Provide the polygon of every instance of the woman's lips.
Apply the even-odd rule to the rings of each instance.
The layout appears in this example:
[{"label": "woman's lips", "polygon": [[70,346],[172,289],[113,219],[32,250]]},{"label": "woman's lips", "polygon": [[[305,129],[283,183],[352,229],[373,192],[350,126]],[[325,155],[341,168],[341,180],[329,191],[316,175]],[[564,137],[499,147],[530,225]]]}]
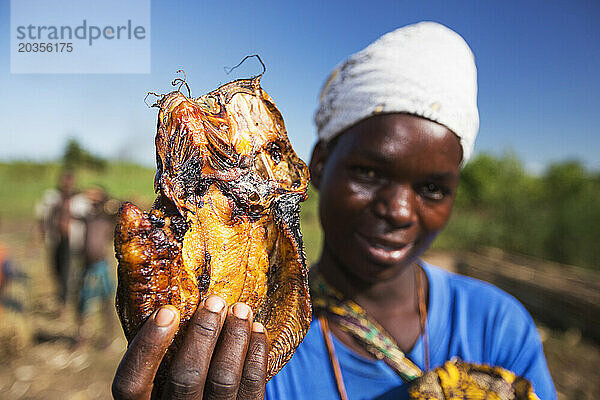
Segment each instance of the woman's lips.
[{"label": "woman's lips", "polygon": [[401,262],[413,248],[413,242],[395,242],[384,239],[365,236],[357,234],[359,241],[371,258],[380,263],[385,264],[393,264]]}]

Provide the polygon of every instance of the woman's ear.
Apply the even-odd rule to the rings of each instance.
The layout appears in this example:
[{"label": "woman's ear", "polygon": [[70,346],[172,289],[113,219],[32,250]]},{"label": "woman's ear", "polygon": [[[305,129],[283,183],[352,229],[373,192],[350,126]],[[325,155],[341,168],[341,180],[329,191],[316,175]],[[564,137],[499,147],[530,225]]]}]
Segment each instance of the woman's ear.
[{"label": "woman's ear", "polygon": [[320,141],[314,147],[309,165],[309,169],[311,177],[311,182],[316,188],[320,190],[320,186],[323,173],[326,162],[329,155],[329,149],[327,143]]}]

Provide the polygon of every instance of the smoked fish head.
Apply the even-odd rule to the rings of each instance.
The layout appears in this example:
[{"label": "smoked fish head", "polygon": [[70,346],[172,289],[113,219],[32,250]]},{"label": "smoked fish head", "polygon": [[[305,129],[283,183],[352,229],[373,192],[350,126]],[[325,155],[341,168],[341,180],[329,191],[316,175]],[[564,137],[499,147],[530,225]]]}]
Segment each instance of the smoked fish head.
[{"label": "smoked fish head", "polygon": [[[267,93],[261,87],[259,77],[234,81],[198,98],[189,98],[178,91],[162,96],[155,105],[159,108],[156,141],[157,169],[154,182],[157,197],[151,211],[144,212],[130,203],[125,203],[120,210],[115,233],[115,251],[118,262],[117,310],[127,338],[130,342],[151,313],[162,305],[172,304],[181,312],[180,333],[199,304],[210,294],[221,295],[229,304],[245,301],[253,310],[255,319],[266,327],[270,345],[267,376],[270,380],[289,359],[306,334],[311,320],[311,308],[307,281],[308,276],[299,222],[299,204],[306,199],[309,175],[307,166],[295,153],[289,141],[282,116]],[[158,384],[179,341],[179,332],[159,369]]]}]

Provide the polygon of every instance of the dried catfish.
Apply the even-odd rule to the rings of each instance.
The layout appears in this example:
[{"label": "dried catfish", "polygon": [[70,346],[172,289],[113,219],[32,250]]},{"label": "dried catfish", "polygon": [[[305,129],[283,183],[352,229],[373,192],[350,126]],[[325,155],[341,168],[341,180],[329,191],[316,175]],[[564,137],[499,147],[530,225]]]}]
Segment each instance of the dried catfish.
[{"label": "dried catfish", "polygon": [[[309,177],[308,168],[291,147],[281,115],[273,101],[260,85],[260,76],[252,78],[236,80],[198,98],[189,98],[178,91],[160,97],[156,104],[159,110],[156,140],[157,168],[154,185],[158,195],[151,210],[146,213],[129,202],[121,207],[115,234],[115,248],[118,264],[117,310],[127,338],[130,342],[149,315],[162,305],[171,304],[180,309],[182,330],[200,302],[210,294],[219,294],[230,304],[239,301],[245,302],[254,310],[255,320],[265,324],[270,342],[267,377],[271,379],[289,359],[307,332],[312,317],[307,282],[307,272],[299,223],[299,204],[305,200]],[[169,350],[163,364],[168,364],[173,349]],[[171,346],[178,347],[178,337]]]}]

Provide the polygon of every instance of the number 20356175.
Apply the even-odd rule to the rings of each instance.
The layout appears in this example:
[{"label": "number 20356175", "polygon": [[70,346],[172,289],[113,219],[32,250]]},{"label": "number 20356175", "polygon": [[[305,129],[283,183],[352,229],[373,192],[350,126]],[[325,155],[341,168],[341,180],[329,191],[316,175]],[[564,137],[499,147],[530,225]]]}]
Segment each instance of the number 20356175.
[{"label": "number 20356175", "polygon": [[55,52],[56,53],[69,52],[69,53],[73,51],[72,43],[61,42],[57,43],[49,43],[27,42],[18,42],[18,52],[21,53],[25,52],[28,53],[46,52],[49,53]]}]

